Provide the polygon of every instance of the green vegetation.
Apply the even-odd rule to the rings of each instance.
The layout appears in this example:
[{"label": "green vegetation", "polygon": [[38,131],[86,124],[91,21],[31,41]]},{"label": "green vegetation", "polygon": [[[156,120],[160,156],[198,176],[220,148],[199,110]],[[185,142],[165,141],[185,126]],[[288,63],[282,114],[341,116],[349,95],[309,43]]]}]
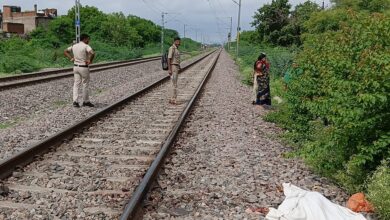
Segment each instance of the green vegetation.
[{"label": "green vegetation", "polygon": [[[271,64],[270,75],[271,73],[271,96],[282,96],[283,90],[280,86],[275,86],[275,84],[280,85],[281,83],[281,78],[284,74],[284,73],[290,65],[294,55],[296,49],[292,48],[278,47],[274,47],[266,45],[254,45],[246,40],[242,40],[240,47],[240,56],[236,61],[240,68],[242,75],[241,79],[244,84],[251,85],[253,84],[253,80],[252,76],[254,63],[257,59],[261,52],[265,52],[267,55],[267,57]],[[233,56],[235,53],[235,49],[233,46],[230,51]]]},{"label": "green vegetation", "polygon": [[311,14],[320,10],[319,6],[315,3],[308,1],[302,4],[297,5],[293,11],[290,11],[291,7],[287,0],[273,0],[270,4],[266,4],[256,12],[252,24],[256,29],[256,34],[257,36],[254,40],[261,42],[267,42],[273,45],[287,46],[295,44],[300,46],[301,42],[300,36],[304,29],[304,22],[310,18]]},{"label": "green vegetation", "polygon": [[[287,0],[275,0],[259,9],[254,18],[253,24],[256,30],[241,33],[243,44],[238,61],[246,83],[251,83],[247,76],[252,70],[252,65],[260,51],[266,51],[270,56],[272,78],[271,83],[271,94],[282,97],[283,103],[277,106],[277,110],[269,113],[265,119],[276,123],[285,129],[283,137],[296,150],[290,155],[301,157],[317,172],[337,182],[350,192],[365,191],[381,217],[389,220],[390,212],[390,177],[389,173],[390,147],[390,77],[390,0],[334,0],[335,5],[329,9],[320,11],[318,6],[310,2],[305,2],[292,10]],[[287,84],[281,78],[288,68],[288,79]],[[277,56],[282,62],[274,61]]]},{"label": "green vegetation", "polygon": [[10,127],[13,125],[10,123],[0,123],[0,129],[5,129]]},{"label": "green vegetation", "polygon": [[54,106],[61,107],[67,105],[65,104],[69,104],[65,101],[61,100],[56,100],[58,101],[54,101],[53,104]]},{"label": "green vegetation", "polygon": [[14,126],[19,123],[22,119],[18,117],[15,118],[11,120],[7,121],[6,121],[2,123],[0,123],[0,130],[2,129],[6,129]]},{"label": "green vegetation", "polygon": [[[127,16],[121,13],[106,14],[93,7],[85,6],[80,9],[82,22],[82,32],[91,35],[91,45],[97,53],[96,62],[122,60],[136,58],[149,54],[158,55],[161,49],[160,43],[161,31],[161,27],[148,20],[131,15]],[[10,39],[0,39],[0,73],[22,73],[36,71],[43,68],[50,67],[62,67],[71,65],[69,61],[63,57],[63,51],[72,44],[74,37],[74,10],[72,9],[65,15],[59,17],[52,21],[47,29],[40,27],[31,33],[28,39],[24,39],[17,37],[13,37]],[[177,31],[166,29],[164,45],[166,49],[170,46],[174,37],[178,35]],[[199,50],[200,44],[190,39],[184,39],[187,51]]]},{"label": "green vegetation", "polygon": [[390,219],[390,214],[389,210],[390,204],[390,170],[389,165],[390,161],[386,161],[376,170],[374,174],[370,180],[370,182],[368,185],[368,196],[369,200],[373,202],[375,205],[376,210],[381,214],[382,219]]}]

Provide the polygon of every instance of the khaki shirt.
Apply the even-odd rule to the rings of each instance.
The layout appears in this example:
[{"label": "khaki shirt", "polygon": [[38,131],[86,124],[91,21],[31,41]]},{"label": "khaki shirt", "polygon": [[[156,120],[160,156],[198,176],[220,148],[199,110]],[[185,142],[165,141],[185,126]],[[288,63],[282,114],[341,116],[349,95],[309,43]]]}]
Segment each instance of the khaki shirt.
[{"label": "khaki shirt", "polygon": [[168,55],[168,59],[172,59],[172,60],[171,64],[176,65],[180,65],[180,52],[176,46],[176,45],[173,44],[169,49]]},{"label": "khaki shirt", "polygon": [[81,41],[81,42],[67,48],[68,53],[69,52],[72,52],[74,57],[74,64],[81,65],[86,65],[86,61],[90,59],[89,54],[94,54],[94,52],[92,48],[87,44]]}]

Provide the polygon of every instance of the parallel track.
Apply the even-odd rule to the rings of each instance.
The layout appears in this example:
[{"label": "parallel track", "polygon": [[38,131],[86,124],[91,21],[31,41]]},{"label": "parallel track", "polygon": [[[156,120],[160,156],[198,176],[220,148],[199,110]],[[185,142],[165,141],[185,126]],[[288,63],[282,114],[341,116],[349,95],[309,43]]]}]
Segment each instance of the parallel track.
[{"label": "parallel track", "polygon": [[[47,81],[73,76],[72,72],[73,68],[62,68],[62,69],[46,71],[39,72],[27,74],[22,74],[13,76],[5,77],[0,78],[0,90],[4,90],[28,85],[36,83],[39,83]],[[133,60],[119,61],[107,63],[95,64],[91,65],[91,72],[95,72],[104,70],[109,69],[138,64],[148,62],[159,60],[160,59],[159,55],[154,57],[135,59]]]},{"label": "parallel track", "polygon": [[[118,102],[106,108],[87,119],[59,133],[0,163],[0,176],[4,181],[4,185],[11,189],[7,196],[0,196],[0,213],[5,213],[20,218],[31,218],[37,215],[55,219],[64,218],[76,218],[97,219],[118,218],[129,198],[131,198],[122,215],[121,219],[133,219],[141,217],[139,211],[143,200],[164,161],[175,138],[180,128],[217,61],[220,51],[216,53],[210,53],[185,67],[179,81],[185,90],[180,93],[181,105],[174,106],[167,104],[167,90],[170,84],[164,83],[169,77],[164,78]],[[35,213],[19,211],[32,209]],[[35,161],[23,168],[22,167],[31,161]],[[48,151],[47,155],[39,156]],[[210,56],[214,59],[204,59]],[[12,177],[6,178],[14,172]]]}]

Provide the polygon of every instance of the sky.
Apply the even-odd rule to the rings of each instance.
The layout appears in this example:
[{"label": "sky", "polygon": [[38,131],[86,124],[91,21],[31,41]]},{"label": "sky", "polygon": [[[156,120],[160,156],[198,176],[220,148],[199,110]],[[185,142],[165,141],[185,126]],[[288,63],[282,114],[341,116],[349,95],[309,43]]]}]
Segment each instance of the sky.
[{"label": "sky", "polygon": [[[184,26],[186,26],[186,37],[190,37],[195,40],[200,41],[202,37],[206,43],[222,43],[226,41],[230,26],[230,17],[232,17],[232,38],[236,36],[238,12],[238,5],[232,0],[80,0],[82,5],[95,6],[105,13],[118,12],[120,11],[127,15],[130,14],[151,20],[161,26],[161,12],[166,12],[165,19],[165,27],[177,30],[182,38],[184,34]],[[34,3],[38,5],[38,9],[51,8],[57,8],[60,15],[65,14],[74,4],[74,0],[0,0],[0,6],[5,5],[13,5],[22,7],[22,11],[27,10],[33,10]],[[249,30],[253,29],[250,24],[257,9],[263,5],[271,2],[273,0],[242,0],[241,15],[241,30]],[[294,6],[307,0],[291,0],[289,1]],[[311,0],[321,5],[323,0]],[[325,6],[330,6],[329,0],[325,0]]]}]

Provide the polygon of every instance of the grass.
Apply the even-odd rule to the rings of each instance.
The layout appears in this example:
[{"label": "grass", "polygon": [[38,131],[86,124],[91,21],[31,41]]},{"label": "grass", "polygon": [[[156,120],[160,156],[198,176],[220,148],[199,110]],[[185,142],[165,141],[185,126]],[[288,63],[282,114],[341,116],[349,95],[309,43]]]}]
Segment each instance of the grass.
[{"label": "grass", "polygon": [[[31,45],[19,39],[11,39],[15,45],[26,44],[24,47],[14,46],[15,50],[11,52],[5,52],[5,54],[0,53],[0,57],[4,56],[2,61],[0,61],[0,78],[19,74],[35,72],[48,68],[61,68],[71,66],[71,63],[61,54],[65,47],[58,49],[42,48],[38,45]],[[91,42],[91,46],[95,49],[97,55],[94,63],[104,63],[114,61],[134,59],[143,57],[144,58],[160,55],[161,48],[159,44],[152,44],[145,46],[145,48],[132,49],[126,48],[118,48],[98,41],[96,42]],[[193,51],[197,48],[193,45],[190,49],[194,50],[189,52],[191,57],[195,56],[201,53],[201,51]],[[23,48],[27,48],[25,53],[18,53],[17,50],[23,50]]]},{"label": "grass", "polygon": [[[251,86],[253,85],[252,72],[253,74],[253,64],[257,59],[260,52],[265,52],[269,61],[271,65],[270,72],[271,75],[270,86],[273,106],[278,109],[283,104],[283,99],[285,95],[284,83],[282,78],[289,67],[294,55],[295,51],[288,48],[274,47],[255,45],[248,44],[247,42],[243,42],[240,47],[240,54],[238,59],[235,53],[235,49],[233,46],[229,52],[238,65],[240,70],[241,76],[241,81],[245,84]],[[277,101],[282,101],[281,104]]]},{"label": "grass", "polygon": [[66,105],[68,103],[66,101],[60,100],[56,100],[58,101],[54,101],[53,104],[54,106],[61,107]]},{"label": "grass", "polygon": [[12,127],[19,123],[21,120],[21,118],[17,117],[12,120],[7,121],[2,123],[0,123],[0,130],[3,129],[7,129]]},{"label": "grass", "polygon": [[390,163],[390,159],[388,162],[384,161],[381,166],[377,169],[371,178],[370,182],[368,185],[368,196],[369,200],[373,203],[375,208],[380,215],[381,219],[390,219],[390,169],[389,165]]},{"label": "grass", "polygon": [[6,123],[0,123],[0,129],[6,129],[12,126],[13,124],[9,122],[4,122]]}]

